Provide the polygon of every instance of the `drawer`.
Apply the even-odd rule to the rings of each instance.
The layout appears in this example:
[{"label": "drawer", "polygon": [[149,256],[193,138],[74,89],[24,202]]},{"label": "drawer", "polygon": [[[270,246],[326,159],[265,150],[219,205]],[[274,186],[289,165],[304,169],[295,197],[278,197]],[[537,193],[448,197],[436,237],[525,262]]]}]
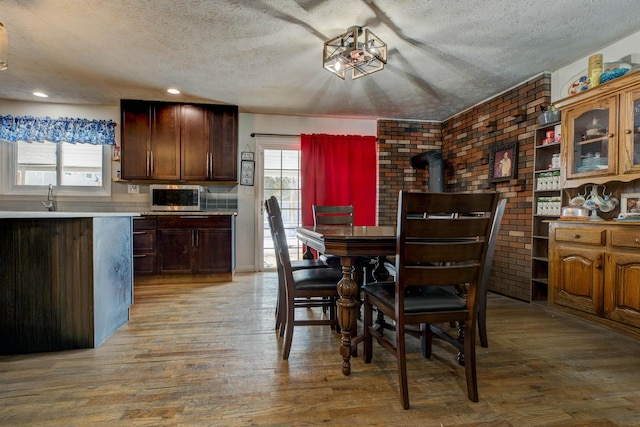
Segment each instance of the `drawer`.
[{"label": "drawer", "polygon": [[134,275],[156,274],[157,270],[156,263],[157,259],[155,254],[138,254],[133,256],[134,266]]},{"label": "drawer", "polygon": [[231,226],[231,217],[224,215],[209,216],[205,215],[169,215],[158,217],[158,229],[183,228],[225,228],[229,229]]},{"label": "drawer", "polygon": [[133,217],[133,230],[155,230],[157,226],[157,216],[141,216],[139,217]]},{"label": "drawer", "polygon": [[585,244],[603,246],[605,243],[605,230],[590,229],[584,228],[556,228],[554,239],[557,242],[565,242]]},{"label": "drawer", "polygon": [[640,231],[634,231],[625,229],[623,230],[612,230],[611,235],[611,245],[615,247],[622,247],[640,249]]},{"label": "drawer", "polygon": [[133,249],[134,253],[147,252],[155,252],[156,242],[156,230],[155,229],[151,230],[133,230]]}]

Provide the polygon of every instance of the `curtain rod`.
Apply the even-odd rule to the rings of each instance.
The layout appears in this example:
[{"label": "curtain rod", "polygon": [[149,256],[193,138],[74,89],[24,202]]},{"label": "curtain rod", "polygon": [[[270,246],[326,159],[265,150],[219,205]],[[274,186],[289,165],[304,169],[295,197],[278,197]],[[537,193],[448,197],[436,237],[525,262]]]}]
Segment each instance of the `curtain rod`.
[{"label": "curtain rod", "polygon": [[251,137],[262,136],[268,136],[287,137],[299,137],[302,135],[298,134],[283,134],[265,133],[251,133],[250,135]]}]

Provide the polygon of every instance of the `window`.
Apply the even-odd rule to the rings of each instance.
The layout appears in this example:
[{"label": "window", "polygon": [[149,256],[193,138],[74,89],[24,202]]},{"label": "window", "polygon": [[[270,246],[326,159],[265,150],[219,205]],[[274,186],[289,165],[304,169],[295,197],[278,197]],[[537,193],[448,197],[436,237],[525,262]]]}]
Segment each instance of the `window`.
[{"label": "window", "polygon": [[3,142],[3,164],[2,180],[8,184],[3,186],[3,194],[33,194],[42,192],[42,188],[51,184],[57,189],[57,194],[76,195],[110,195],[110,171],[110,160],[111,146],[87,144],[55,143],[46,141],[29,143],[20,141],[15,143]]}]

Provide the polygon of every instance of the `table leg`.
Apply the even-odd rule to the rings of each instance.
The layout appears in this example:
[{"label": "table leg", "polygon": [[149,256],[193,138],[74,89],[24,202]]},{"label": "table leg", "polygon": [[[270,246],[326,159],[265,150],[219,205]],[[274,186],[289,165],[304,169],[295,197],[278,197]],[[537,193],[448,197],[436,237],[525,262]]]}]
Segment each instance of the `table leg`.
[{"label": "table leg", "polygon": [[340,353],[343,359],[342,368],[343,375],[350,375],[351,339],[356,327],[356,323],[357,309],[359,305],[357,298],[358,287],[356,283],[352,278],[353,265],[351,257],[343,256],[341,262],[343,277],[338,283],[337,290],[340,297],[337,302],[338,308],[338,321],[341,328],[342,340],[340,349]]}]

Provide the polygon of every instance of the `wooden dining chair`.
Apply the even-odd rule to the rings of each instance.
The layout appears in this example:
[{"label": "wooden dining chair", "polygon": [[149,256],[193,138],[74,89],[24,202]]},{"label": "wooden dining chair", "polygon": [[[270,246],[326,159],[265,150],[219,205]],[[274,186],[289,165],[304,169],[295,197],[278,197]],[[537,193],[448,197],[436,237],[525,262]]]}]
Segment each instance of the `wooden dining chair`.
[{"label": "wooden dining chair", "polygon": [[[478,295],[488,249],[492,223],[500,196],[496,193],[425,193],[402,190],[399,195],[397,225],[396,277],[394,282],[381,282],[368,284],[363,287],[364,301],[364,356],[366,364],[371,361],[373,352],[373,338],[396,357],[400,390],[401,402],[404,409],[409,409],[405,338],[407,325],[422,325],[427,348],[424,354],[431,355],[432,337],[437,323],[458,322],[463,339],[464,363],[468,399],[478,401],[475,352],[475,342],[479,300]],[[395,322],[395,334],[384,335],[373,323],[373,307]],[[466,299],[449,291],[446,287],[465,285],[467,292]],[[458,337],[450,337],[449,342],[456,345]]]},{"label": "wooden dining chair", "polygon": [[[277,299],[275,313],[276,322],[275,323],[275,329],[279,330],[280,336],[284,336],[286,315],[286,294],[283,274],[279,271],[278,276]],[[318,268],[331,268],[323,259],[301,259],[299,260],[291,260],[290,262],[292,271],[298,270]],[[275,229],[273,224],[272,217],[270,210],[270,204],[265,200],[265,210],[273,243],[275,248],[276,242]]]},{"label": "wooden dining chair", "polygon": [[486,320],[487,314],[487,297],[489,280],[492,268],[493,258],[495,252],[495,248],[503,216],[507,202],[506,197],[499,202],[496,210],[491,229],[484,269],[480,287],[479,286],[478,321],[478,327],[480,342],[482,347],[488,347]]},{"label": "wooden dining chair", "polygon": [[[287,360],[290,354],[293,334],[295,326],[321,325],[329,325],[335,330],[339,331],[336,303],[338,297],[337,284],[342,278],[341,271],[330,268],[313,268],[292,270],[286,235],[278,202],[275,196],[267,200],[267,210],[273,230],[279,280],[283,285],[281,292],[284,296],[280,310],[284,310],[285,314],[282,321],[284,326],[284,336],[285,340],[282,359]],[[296,318],[296,308],[320,307],[327,308],[328,314],[322,313],[323,318],[307,319]]]},{"label": "wooden dining chair", "polygon": [[[312,208],[314,220],[314,227],[323,226],[354,226],[354,205],[317,205],[313,204]],[[372,258],[360,256],[354,260],[354,279],[357,283],[361,284],[372,280],[372,274],[374,266]],[[321,254],[319,258],[335,269],[341,269],[341,262],[340,257],[329,254]]]}]

